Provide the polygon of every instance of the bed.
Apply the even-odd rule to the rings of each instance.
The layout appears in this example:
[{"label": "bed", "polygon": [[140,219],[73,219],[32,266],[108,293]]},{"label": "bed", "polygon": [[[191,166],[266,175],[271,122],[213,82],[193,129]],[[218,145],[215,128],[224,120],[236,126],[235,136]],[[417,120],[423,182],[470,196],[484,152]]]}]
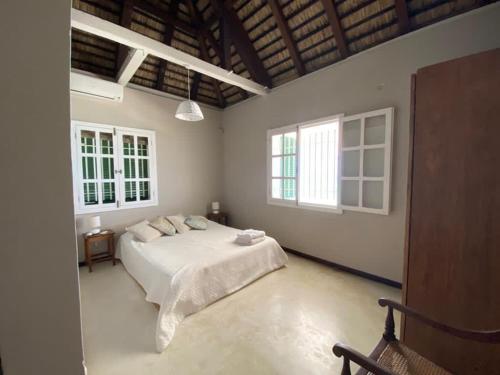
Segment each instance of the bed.
[{"label": "bed", "polygon": [[176,327],[185,317],[202,309],[209,304],[242,288],[262,276],[284,266],[289,258],[277,242],[272,237],[265,237],[264,241],[250,246],[243,246],[233,243],[238,230],[209,221],[207,231],[194,230],[173,236],[165,236],[147,243],[137,241],[131,233],[125,233],[120,237],[116,256],[120,259],[128,272],[145,289],[147,301],[161,305],[156,327],[156,347],[158,352],[163,352],[174,336]]}]

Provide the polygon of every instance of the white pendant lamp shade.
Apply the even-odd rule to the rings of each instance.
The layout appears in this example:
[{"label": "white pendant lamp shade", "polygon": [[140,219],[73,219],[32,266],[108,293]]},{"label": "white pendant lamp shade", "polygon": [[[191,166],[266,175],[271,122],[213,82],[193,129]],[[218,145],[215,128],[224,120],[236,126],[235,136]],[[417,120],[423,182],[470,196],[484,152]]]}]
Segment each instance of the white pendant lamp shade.
[{"label": "white pendant lamp shade", "polygon": [[199,121],[204,119],[203,114],[199,106],[196,102],[189,100],[181,102],[178,106],[175,116],[178,119],[186,121]]},{"label": "white pendant lamp shade", "polygon": [[195,101],[190,101],[190,93],[189,68],[187,68],[188,73],[187,77],[188,83],[188,100],[182,102],[178,105],[175,116],[178,119],[186,121],[199,121],[204,119],[204,117],[200,107]]}]

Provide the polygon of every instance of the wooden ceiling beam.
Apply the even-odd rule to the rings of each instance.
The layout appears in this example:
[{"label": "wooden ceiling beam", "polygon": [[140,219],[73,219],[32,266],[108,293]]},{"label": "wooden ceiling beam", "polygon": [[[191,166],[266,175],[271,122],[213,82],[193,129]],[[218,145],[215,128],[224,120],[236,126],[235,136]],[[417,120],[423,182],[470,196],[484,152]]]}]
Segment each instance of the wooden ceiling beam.
[{"label": "wooden ceiling beam", "polygon": [[253,80],[269,88],[273,85],[270,77],[262,62],[259,58],[246,30],[244,28],[236,12],[233,7],[231,2],[220,0],[211,0],[214,11],[220,17],[224,16],[230,29],[232,40],[232,42],[245,65]]},{"label": "wooden ceiling beam", "polygon": [[[200,50],[200,54],[203,60],[210,62],[210,58],[205,40],[205,36],[207,35],[207,31],[200,30],[197,37],[199,44]],[[201,16],[193,1],[194,0],[187,0],[187,5],[193,21],[197,25],[201,25],[202,21]],[[226,105],[224,97],[221,92],[218,82],[213,78],[211,79],[214,92],[215,92],[220,106],[223,107]],[[215,39],[210,32],[210,35],[215,43]]]},{"label": "wooden ceiling beam", "polygon": [[400,34],[404,34],[409,32],[410,30],[410,22],[408,12],[408,8],[406,2],[406,0],[395,0],[396,13],[397,15],[398,23]]},{"label": "wooden ceiling beam", "polygon": [[191,35],[196,36],[198,31],[194,26],[188,23],[178,19],[175,15],[173,15],[168,11],[166,11],[156,6],[152,5],[144,0],[133,0],[134,6],[144,12],[148,13],[161,20],[168,24],[172,24],[174,27],[178,28]]},{"label": "wooden ceiling beam", "polygon": [[190,96],[192,100],[196,100],[196,99],[198,95],[198,90],[200,85],[201,79],[201,74],[197,72],[195,72],[192,85],[191,86]]},{"label": "wooden ceiling beam", "polygon": [[349,56],[349,52],[345,37],[336,8],[332,0],[320,0],[323,6],[327,17],[329,21],[333,34],[335,38],[338,49],[342,58],[346,58]]},{"label": "wooden ceiling beam", "polygon": [[221,17],[219,17],[219,32],[222,52],[221,63],[222,67],[228,70],[232,70],[231,55],[231,44],[232,44],[230,27],[227,21],[227,18],[225,8],[223,8],[221,12]]},{"label": "wooden ceiling beam", "polygon": [[[165,72],[166,74],[167,66],[168,62],[165,60],[161,60],[160,63],[156,85],[156,88],[161,91],[163,91]],[[171,45],[172,40],[175,28],[173,23],[167,23],[164,34],[163,43],[167,45]],[[179,5],[179,0],[172,0],[169,10],[170,14],[175,17],[177,13]]]},{"label": "wooden ceiling beam", "polygon": [[[133,10],[134,0],[125,0],[123,3],[122,10],[120,18],[120,25],[127,28],[131,29],[132,19],[132,14]],[[128,53],[129,48],[124,45],[119,45],[117,55],[116,69],[120,69],[123,64]]]},{"label": "wooden ceiling beam", "polygon": [[296,69],[299,75],[303,75],[307,73],[303,62],[298,51],[297,46],[294,41],[291,34],[289,26],[284,16],[283,12],[279,3],[275,0],[267,0],[268,3],[271,9],[278,27],[282,36],[286,46],[292,59]]},{"label": "wooden ceiling beam", "polygon": [[142,49],[146,53],[182,66],[189,67],[190,69],[232,85],[238,86],[248,91],[260,95],[265,95],[269,91],[262,85],[216,66],[184,52],[166,45],[156,40],[97,17],[76,9],[71,9],[71,24],[72,28],[78,29],[127,46],[138,49]]}]

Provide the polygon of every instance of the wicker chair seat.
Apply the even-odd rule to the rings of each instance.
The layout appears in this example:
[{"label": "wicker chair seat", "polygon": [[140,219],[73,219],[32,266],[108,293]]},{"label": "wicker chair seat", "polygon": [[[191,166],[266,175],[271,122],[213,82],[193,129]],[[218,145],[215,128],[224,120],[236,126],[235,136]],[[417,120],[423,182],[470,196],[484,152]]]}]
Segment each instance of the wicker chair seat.
[{"label": "wicker chair seat", "polygon": [[[381,366],[399,375],[452,375],[451,373],[440,367],[423,357],[400,342],[396,340],[389,343],[382,352],[377,361]],[[374,375],[370,371],[369,375]]]}]

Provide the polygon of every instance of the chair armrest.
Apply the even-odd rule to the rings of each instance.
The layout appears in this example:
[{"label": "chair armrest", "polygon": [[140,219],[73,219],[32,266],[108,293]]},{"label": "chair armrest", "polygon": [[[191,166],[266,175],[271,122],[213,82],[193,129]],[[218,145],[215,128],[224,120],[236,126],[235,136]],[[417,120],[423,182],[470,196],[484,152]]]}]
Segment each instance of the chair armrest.
[{"label": "chair armrest", "polygon": [[390,309],[395,309],[403,313],[407,316],[414,318],[432,327],[454,336],[468,340],[489,343],[500,343],[500,330],[488,331],[469,330],[452,327],[429,318],[411,308],[398,303],[389,299],[381,298],[378,302],[380,306],[385,307],[386,305]]},{"label": "chair armrest", "polygon": [[341,343],[336,343],[333,348],[333,353],[338,357],[344,357],[344,365],[342,371],[342,375],[350,375],[349,361],[353,361],[363,368],[371,372],[376,375],[397,375],[379,365],[376,361],[371,358],[364,355],[348,346]]}]

